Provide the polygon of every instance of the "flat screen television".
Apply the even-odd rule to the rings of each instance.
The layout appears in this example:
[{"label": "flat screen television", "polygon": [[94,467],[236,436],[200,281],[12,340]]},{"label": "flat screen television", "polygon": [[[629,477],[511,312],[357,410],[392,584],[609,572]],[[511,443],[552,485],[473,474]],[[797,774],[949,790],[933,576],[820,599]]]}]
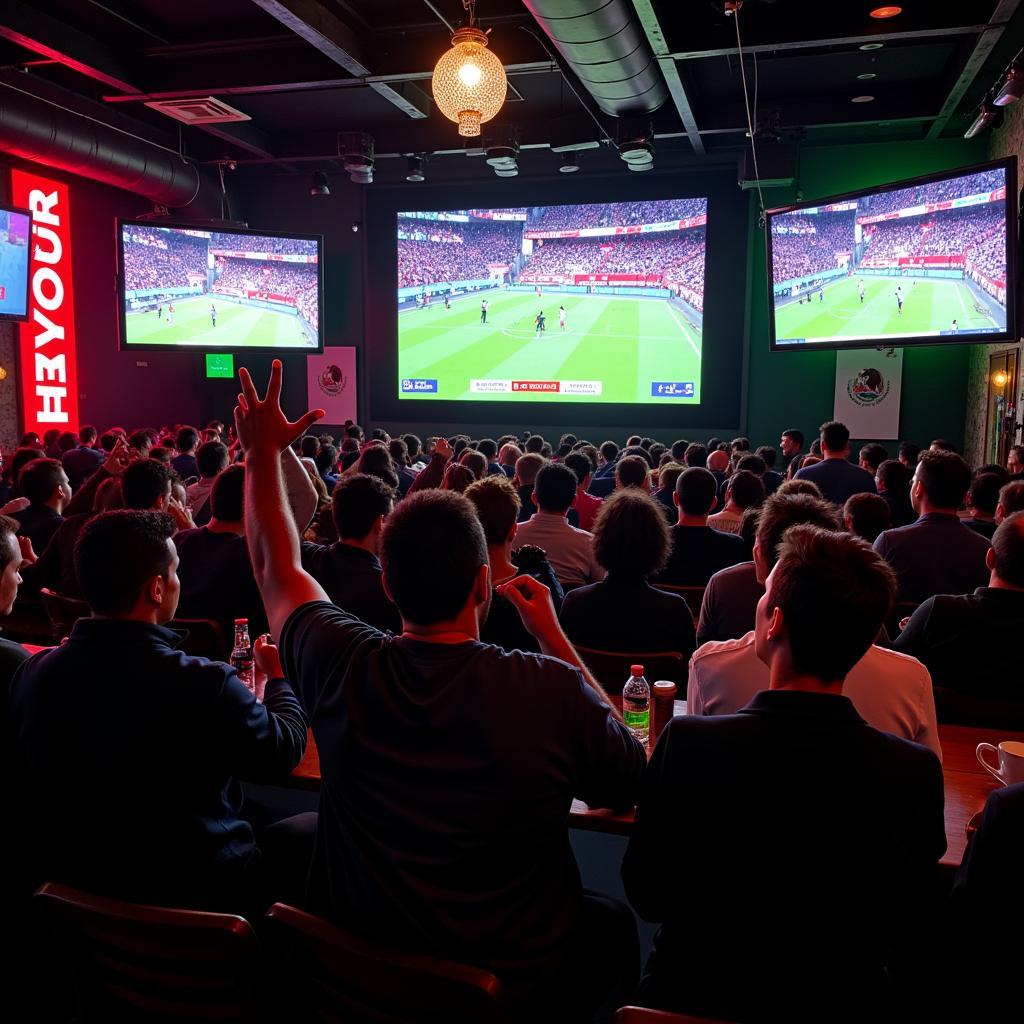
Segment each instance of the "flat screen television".
[{"label": "flat screen television", "polygon": [[0,203],[0,321],[23,321],[28,319],[29,276],[31,224],[31,212]]},{"label": "flat screen television", "polygon": [[397,213],[398,357],[394,386],[400,401],[506,402],[599,404],[699,405],[701,396],[707,197],[490,208],[418,210]]},{"label": "flat screen television", "polygon": [[312,352],[322,350],[322,237],[123,220],[117,223],[119,264],[120,338],[123,349],[161,348],[293,350]]},{"label": "flat screen television", "polygon": [[1017,196],[1016,157],[921,177],[769,211],[766,230],[769,279],[771,348],[775,351],[906,346],[942,343],[990,342],[1016,338]]}]

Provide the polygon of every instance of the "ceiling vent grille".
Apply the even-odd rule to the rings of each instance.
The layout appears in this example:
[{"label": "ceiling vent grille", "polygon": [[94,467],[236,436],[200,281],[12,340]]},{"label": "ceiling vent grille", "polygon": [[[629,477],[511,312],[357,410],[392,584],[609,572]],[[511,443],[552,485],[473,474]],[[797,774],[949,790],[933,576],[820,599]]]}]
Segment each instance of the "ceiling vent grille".
[{"label": "ceiling vent grille", "polygon": [[183,98],[145,102],[146,106],[188,125],[199,125],[251,121],[250,116],[213,97],[203,97]]}]

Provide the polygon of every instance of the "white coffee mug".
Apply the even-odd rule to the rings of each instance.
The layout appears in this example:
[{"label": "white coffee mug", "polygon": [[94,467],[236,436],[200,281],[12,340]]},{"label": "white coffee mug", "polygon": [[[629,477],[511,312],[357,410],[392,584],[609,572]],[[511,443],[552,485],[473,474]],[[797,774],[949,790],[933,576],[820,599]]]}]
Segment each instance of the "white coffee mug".
[{"label": "white coffee mug", "polygon": [[[1024,782],[1024,742],[1004,741],[997,746],[987,743],[980,743],[976,749],[976,755],[981,765],[1002,783],[1007,785]],[[998,769],[984,755],[989,751],[996,755],[998,762]]]}]

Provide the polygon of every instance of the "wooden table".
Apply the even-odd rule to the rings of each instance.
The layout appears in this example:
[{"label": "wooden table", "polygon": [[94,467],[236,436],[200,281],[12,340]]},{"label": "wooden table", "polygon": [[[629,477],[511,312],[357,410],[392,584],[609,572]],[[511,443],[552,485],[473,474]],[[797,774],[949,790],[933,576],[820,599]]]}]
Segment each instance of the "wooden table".
[{"label": "wooden table", "polygon": [[[956,869],[961,863],[967,844],[967,827],[973,816],[982,809],[989,793],[1000,784],[978,764],[975,752],[978,743],[988,742],[994,745],[1006,740],[1024,741],[1024,734],[1003,730],[984,729],[964,726],[939,725],[939,735],[943,753],[943,772],[945,784],[945,825],[947,849],[940,863],[945,868]],[[590,808],[579,800],[573,800],[569,821],[570,828],[627,836],[631,834],[634,820],[634,810],[616,813],[605,809]],[[290,783],[297,788],[319,790],[320,780],[319,758],[311,733],[304,757],[292,774]],[[675,701],[675,714],[686,714],[686,701]]]}]

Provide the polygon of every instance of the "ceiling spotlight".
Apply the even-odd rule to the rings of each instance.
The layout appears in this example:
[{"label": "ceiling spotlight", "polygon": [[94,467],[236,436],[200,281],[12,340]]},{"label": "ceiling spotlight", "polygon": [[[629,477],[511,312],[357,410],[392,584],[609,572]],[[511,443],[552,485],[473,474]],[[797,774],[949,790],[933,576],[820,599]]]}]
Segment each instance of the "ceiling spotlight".
[{"label": "ceiling spotlight", "polygon": [[999,110],[986,101],[979,110],[973,122],[964,134],[964,139],[971,139],[993,125],[999,116]]},{"label": "ceiling spotlight", "polygon": [[871,51],[880,49],[884,47],[884,44],[880,42],[875,42],[871,43],[867,43],[863,44],[858,48],[862,51]]},{"label": "ceiling spotlight", "polygon": [[857,80],[871,80],[877,77],[877,73],[864,73],[857,75]]},{"label": "ceiling spotlight", "polygon": [[574,152],[570,152],[563,155],[562,156],[559,168],[559,172],[565,174],[576,173],[579,169],[578,154]]},{"label": "ceiling spotlight", "polygon": [[309,195],[313,197],[329,197],[331,194],[328,179],[324,172],[319,170],[313,172],[312,178],[309,190]]},{"label": "ceiling spotlight", "polygon": [[426,179],[422,169],[423,162],[422,157],[417,156],[409,157],[408,164],[408,172],[405,179],[410,182],[422,182]]},{"label": "ceiling spotlight", "polygon": [[653,161],[646,163],[638,163],[632,162],[627,164],[628,170],[635,172],[644,172],[653,170]]},{"label": "ceiling spotlight", "polygon": [[451,49],[442,56],[435,66],[432,77],[432,92],[435,103],[444,116],[458,124],[459,135],[466,137],[475,137],[481,135],[481,124],[490,120],[501,110],[505,100],[507,88],[506,73],[499,58],[488,47],[488,36],[475,25],[475,0],[464,0],[464,6],[469,12],[469,26],[456,30],[451,39]]},{"label": "ceiling spotlight", "polygon": [[1024,93],[1024,71],[1016,68],[1012,68],[1007,71],[1001,84],[992,102],[996,106],[1003,107],[1018,101]]},{"label": "ceiling spotlight", "polygon": [[896,17],[902,13],[902,7],[894,5],[888,5],[875,8],[870,11],[870,17],[880,20]]},{"label": "ceiling spotlight", "polygon": [[506,178],[518,176],[518,167],[514,164],[505,166],[495,167],[495,172],[498,177]]},{"label": "ceiling spotlight", "polygon": [[354,183],[364,184],[372,183],[374,164],[374,138],[363,132],[341,132],[339,136],[339,155],[342,159],[344,168]]},{"label": "ceiling spotlight", "polygon": [[875,96],[866,94],[862,95],[856,96],[851,99],[851,102],[860,104],[861,103],[866,103],[871,102],[875,100]]}]

